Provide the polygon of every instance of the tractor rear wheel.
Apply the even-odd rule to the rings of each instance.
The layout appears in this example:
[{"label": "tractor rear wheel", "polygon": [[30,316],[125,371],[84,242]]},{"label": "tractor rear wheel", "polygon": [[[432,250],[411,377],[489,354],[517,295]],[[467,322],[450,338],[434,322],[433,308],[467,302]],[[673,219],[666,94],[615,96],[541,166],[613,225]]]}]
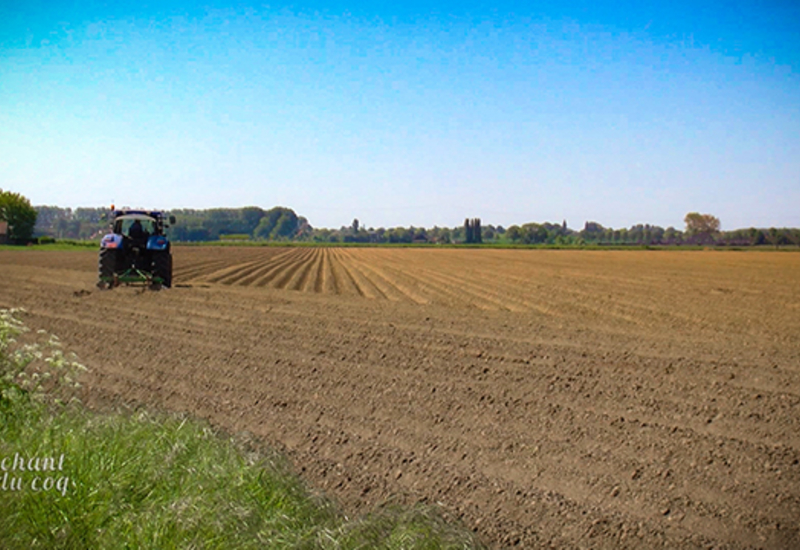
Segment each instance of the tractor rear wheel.
[{"label": "tractor rear wheel", "polygon": [[104,248],[100,250],[98,265],[98,288],[109,288],[113,286],[113,282],[117,261],[117,249],[110,249]]},{"label": "tractor rear wheel", "polygon": [[162,279],[161,287],[171,288],[172,272],[172,257],[170,252],[158,252],[153,254],[153,276]]}]

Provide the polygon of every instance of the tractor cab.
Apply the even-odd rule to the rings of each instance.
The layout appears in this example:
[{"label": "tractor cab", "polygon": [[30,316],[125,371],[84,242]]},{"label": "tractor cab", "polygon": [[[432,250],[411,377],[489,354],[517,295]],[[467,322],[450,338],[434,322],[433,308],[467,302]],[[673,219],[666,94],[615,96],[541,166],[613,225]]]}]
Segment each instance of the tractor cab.
[{"label": "tractor cab", "polygon": [[151,235],[157,234],[157,220],[149,216],[138,214],[130,214],[117,217],[114,221],[113,233],[126,237],[134,241],[142,241],[146,242]]}]

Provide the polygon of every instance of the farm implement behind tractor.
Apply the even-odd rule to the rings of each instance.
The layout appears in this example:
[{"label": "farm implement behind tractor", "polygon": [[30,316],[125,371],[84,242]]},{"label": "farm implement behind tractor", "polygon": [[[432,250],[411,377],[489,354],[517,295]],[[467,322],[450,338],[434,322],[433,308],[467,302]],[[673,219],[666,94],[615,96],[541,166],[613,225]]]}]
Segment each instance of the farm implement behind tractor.
[{"label": "farm implement behind tractor", "polygon": [[125,209],[117,210],[112,205],[110,222],[112,232],[104,236],[100,244],[98,271],[98,288],[109,289],[122,285],[140,285],[156,290],[164,287],[171,288],[172,276],[172,260],[170,244],[165,234],[165,229],[175,222],[174,215],[165,220],[163,212]]}]

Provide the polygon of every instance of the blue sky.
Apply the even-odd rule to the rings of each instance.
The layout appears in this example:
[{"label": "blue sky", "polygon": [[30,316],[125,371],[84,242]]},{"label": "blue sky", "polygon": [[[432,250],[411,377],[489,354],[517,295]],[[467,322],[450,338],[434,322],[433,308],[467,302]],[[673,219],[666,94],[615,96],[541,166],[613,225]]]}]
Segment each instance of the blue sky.
[{"label": "blue sky", "polygon": [[468,215],[495,224],[566,220],[573,228],[590,219],[615,228],[644,222],[678,227],[689,210],[720,216],[724,228],[800,225],[800,4],[794,2],[671,2],[645,7],[636,2],[471,3],[467,2],[286,4],[155,2],[25,2],[0,6],[0,187],[23,193],[35,204],[98,206],[110,204],[153,207],[290,206],[318,227],[339,227],[358,217],[364,226],[457,225]]}]

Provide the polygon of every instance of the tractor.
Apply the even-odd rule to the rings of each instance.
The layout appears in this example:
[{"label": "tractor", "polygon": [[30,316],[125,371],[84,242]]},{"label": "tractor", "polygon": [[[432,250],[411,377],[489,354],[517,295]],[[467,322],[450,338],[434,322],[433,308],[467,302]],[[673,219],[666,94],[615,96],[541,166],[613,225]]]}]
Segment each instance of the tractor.
[{"label": "tractor", "polygon": [[98,288],[109,289],[122,285],[142,285],[155,290],[172,287],[172,259],[169,242],[165,234],[165,229],[176,222],[174,216],[169,216],[166,220],[163,212],[146,210],[116,209],[112,205],[110,217],[111,232],[103,237],[100,243]]}]

